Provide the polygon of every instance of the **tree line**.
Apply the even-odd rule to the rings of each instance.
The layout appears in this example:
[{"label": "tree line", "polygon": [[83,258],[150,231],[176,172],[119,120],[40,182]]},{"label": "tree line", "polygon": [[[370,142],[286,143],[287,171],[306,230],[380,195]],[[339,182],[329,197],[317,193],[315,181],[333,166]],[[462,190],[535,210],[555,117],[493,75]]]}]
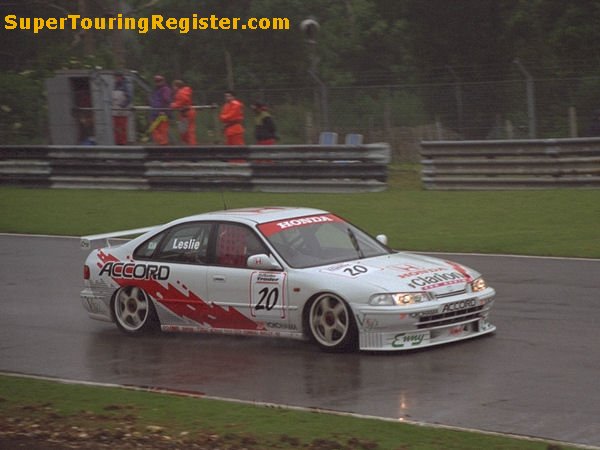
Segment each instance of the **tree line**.
[{"label": "tree line", "polygon": [[[238,89],[284,88],[312,85],[313,81],[308,75],[311,48],[316,53],[318,78],[327,86],[367,86],[393,84],[431,84],[458,81],[462,83],[513,79],[522,76],[516,64],[517,59],[536,79],[594,77],[600,74],[600,3],[595,0],[568,2],[560,0],[347,0],[239,0],[228,2],[216,0],[116,0],[109,2],[86,0],[33,0],[26,2],[2,2],[2,19],[9,13],[22,17],[59,17],[71,14],[94,17],[113,17],[119,14],[128,17],[140,17],[157,14],[173,17],[210,16],[250,18],[255,17],[289,17],[290,30],[210,30],[181,33],[174,31],[151,31],[143,35],[132,31],[42,31],[37,33],[1,29],[0,88],[3,92],[0,133],[16,120],[24,123],[41,120],[39,109],[44,79],[58,69],[79,68],[132,69],[147,77],[159,72],[169,79],[180,78],[201,90],[218,91],[231,87]],[[314,47],[307,43],[299,24],[310,16],[321,24]],[[590,108],[600,92],[600,87],[592,83],[590,90]],[[487,105],[501,103],[503,98],[486,98]]]}]

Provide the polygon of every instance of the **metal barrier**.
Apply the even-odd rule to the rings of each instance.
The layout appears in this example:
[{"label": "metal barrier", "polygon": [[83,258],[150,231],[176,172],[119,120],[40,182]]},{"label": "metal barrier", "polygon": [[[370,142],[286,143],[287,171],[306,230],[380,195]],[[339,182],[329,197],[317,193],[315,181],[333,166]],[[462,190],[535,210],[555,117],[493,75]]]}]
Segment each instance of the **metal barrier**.
[{"label": "metal barrier", "polygon": [[579,138],[574,139],[520,140],[476,141],[433,141],[421,142],[422,183],[426,189],[454,190],[523,189],[572,187],[577,188],[600,188],[600,138]]},{"label": "metal barrier", "polygon": [[387,171],[391,151],[387,143],[354,146],[350,145],[256,146],[235,147],[217,146],[180,147],[176,146],[155,147],[134,146],[0,146],[0,184],[26,187],[169,190],[191,191],[221,189],[274,192],[355,192],[380,191],[386,189]]}]

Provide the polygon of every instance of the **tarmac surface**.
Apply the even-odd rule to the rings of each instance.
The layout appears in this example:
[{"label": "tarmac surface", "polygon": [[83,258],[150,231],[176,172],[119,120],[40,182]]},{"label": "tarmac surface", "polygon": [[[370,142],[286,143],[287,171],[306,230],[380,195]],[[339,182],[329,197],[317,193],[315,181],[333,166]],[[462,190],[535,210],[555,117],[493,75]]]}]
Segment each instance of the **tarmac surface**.
[{"label": "tarmac surface", "polygon": [[491,320],[498,328],[494,335],[407,353],[380,353],[326,354],[309,342],[267,338],[166,334],[130,338],[119,332],[114,324],[90,320],[80,303],[79,294],[82,287],[83,262],[87,253],[80,250],[78,239],[70,238],[0,235],[0,371],[97,382],[166,388],[247,401],[266,402],[523,435],[600,447],[600,339],[598,329],[600,318],[600,260],[533,258],[507,256],[443,255],[479,270],[498,293]]}]

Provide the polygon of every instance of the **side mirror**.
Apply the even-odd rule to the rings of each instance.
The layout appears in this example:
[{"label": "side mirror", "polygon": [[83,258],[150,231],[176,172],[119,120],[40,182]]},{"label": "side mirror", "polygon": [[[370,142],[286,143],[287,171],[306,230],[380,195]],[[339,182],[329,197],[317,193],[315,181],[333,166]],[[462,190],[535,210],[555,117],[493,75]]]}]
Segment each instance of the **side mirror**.
[{"label": "side mirror", "polygon": [[388,239],[387,235],[383,234],[380,234],[376,236],[376,240],[384,245],[388,246]]},{"label": "side mirror", "polygon": [[281,265],[277,261],[265,254],[256,254],[248,257],[247,263],[247,267],[252,269],[263,270],[282,270]]}]

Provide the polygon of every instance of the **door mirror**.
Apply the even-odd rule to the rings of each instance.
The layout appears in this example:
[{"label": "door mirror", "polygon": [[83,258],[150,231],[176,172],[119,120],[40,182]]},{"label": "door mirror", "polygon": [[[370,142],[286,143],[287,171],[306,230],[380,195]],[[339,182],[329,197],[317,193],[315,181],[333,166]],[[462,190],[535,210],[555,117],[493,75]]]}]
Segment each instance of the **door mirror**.
[{"label": "door mirror", "polygon": [[265,254],[257,254],[249,257],[247,261],[247,267],[252,269],[263,270],[282,270],[281,265],[273,258]]},{"label": "door mirror", "polygon": [[384,245],[388,246],[388,239],[386,235],[384,234],[380,234],[376,236],[376,240]]}]

